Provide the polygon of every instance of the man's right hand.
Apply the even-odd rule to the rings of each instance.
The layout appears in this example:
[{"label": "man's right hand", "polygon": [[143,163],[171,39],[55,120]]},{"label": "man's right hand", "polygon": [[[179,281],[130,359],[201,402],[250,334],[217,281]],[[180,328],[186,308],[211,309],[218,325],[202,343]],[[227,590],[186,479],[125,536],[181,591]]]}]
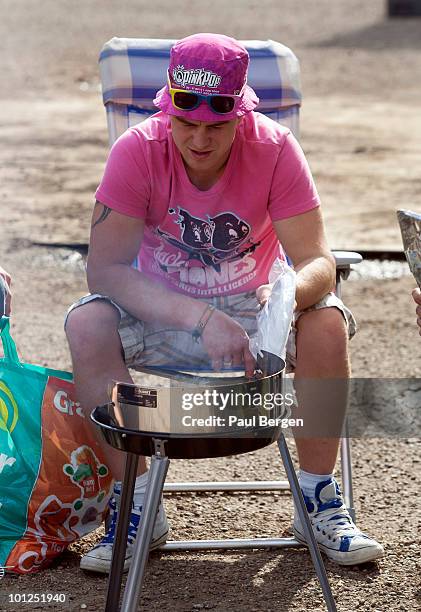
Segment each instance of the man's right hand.
[{"label": "man's right hand", "polygon": [[215,371],[219,371],[225,366],[240,367],[244,367],[246,377],[253,377],[256,364],[254,358],[249,349],[249,336],[240,324],[226,314],[219,310],[215,310],[205,327],[202,336],[203,345],[212,362],[212,366]]},{"label": "man's right hand", "polygon": [[417,319],[417,323],[420,329],[419,328],[419,333],[421,336],[421,289],[417,288],[412,291],[412,296],[414,300],[417,305],[416,309]]}]

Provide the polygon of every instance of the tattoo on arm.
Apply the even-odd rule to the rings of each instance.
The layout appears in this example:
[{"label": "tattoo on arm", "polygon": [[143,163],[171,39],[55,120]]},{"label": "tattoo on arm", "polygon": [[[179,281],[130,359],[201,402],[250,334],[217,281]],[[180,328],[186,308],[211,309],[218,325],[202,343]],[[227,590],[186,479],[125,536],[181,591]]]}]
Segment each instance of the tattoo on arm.
[{"label": "tattoo on arm", "polygon": [[104,221],[108,217],[112,210],[112,209],[104,205],[103,206],[103,210],[100,215],[99,217],[92,226],[92,229],[97,225]]}]

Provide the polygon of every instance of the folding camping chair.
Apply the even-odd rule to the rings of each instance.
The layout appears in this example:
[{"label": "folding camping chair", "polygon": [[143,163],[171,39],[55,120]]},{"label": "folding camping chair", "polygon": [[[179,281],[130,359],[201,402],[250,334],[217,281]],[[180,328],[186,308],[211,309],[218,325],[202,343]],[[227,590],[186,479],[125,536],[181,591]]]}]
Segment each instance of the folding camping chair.
[{"label": "folding camping chair", "polygon": [[[100,66],[104,104],[106,108],[110,145],[129,127],[141,121],[157,111],[152,102],[156,92],[165,83],[170,49],[175,40],[114,38],[105,44],[100,55]],[[299,137],[299,112],[301,101],[299,63],[294,54],[282,44],[272,41],[242,41],[250,53],[250,63],[248,81],[255,90],[260,100],[257,110],[291,129],[295,136]],[[269,548],[300,545],[295,538],[262,538],[246,540],[220,540],[169,542],[159,550],[219,549],[234,548]],[[274,490],[287,489],[291,484],[287,481],[245,481],[239,482],[217,482],[169,483],[164,485],[165,492],[226,490],[231,491],[254,490]],[[343,438],[341,445],[342,480],[345,502],[350,512],[354,518],[350,448],[348,438]],[[351,264],[361,262],[361,256],[355,253],[337,252],[335,256],[337,268],[337,292],[340,296],[340,281],[349,274]],[[315,565],[329,610],[335,609],[333,600],[324,570],[317,561]],[[285,449],[280,448],[283,460]]]}]

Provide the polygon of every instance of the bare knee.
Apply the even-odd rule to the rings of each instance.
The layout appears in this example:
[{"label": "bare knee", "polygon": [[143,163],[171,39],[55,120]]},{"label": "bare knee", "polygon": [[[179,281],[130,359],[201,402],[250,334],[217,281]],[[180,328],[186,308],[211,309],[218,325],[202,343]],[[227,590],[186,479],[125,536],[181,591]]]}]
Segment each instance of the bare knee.
[{"label": "bare knee", "polygon": [[[73,359],[82,360],[86,360],[91,356],[113,348],[121,349],[121,346],[118,333],[118,327],[120,320],[120,314],[114,306],[104,300],[96,300],[88,303],[76,308],[69,313],[66,323],[65,329],[69,345]],[[118,343],[118,347],[114,346]]]},{"label": "bare knee", "polygon": [[315,359],[327,362],[347,362],[348,358],[348,336],[347,327],[342,312],[337,308],[325,308],[319,310],[307,312],[301,316],[297,322],[297,357],[307,355],[309,359]]}]

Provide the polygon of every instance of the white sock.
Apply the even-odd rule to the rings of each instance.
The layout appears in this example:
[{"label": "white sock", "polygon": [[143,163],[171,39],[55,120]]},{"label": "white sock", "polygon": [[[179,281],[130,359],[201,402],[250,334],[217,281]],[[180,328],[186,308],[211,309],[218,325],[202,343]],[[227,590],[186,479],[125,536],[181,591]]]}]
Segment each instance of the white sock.
[{"label": "white sock", "polygon": [[333,478],[333,473],[329,474],[317,474],[309,473],[301,469],[300,469],[298,478],[299,480],[300,487],[304,495],[308,497],[314,497],[315,489],[319,483]]}]

